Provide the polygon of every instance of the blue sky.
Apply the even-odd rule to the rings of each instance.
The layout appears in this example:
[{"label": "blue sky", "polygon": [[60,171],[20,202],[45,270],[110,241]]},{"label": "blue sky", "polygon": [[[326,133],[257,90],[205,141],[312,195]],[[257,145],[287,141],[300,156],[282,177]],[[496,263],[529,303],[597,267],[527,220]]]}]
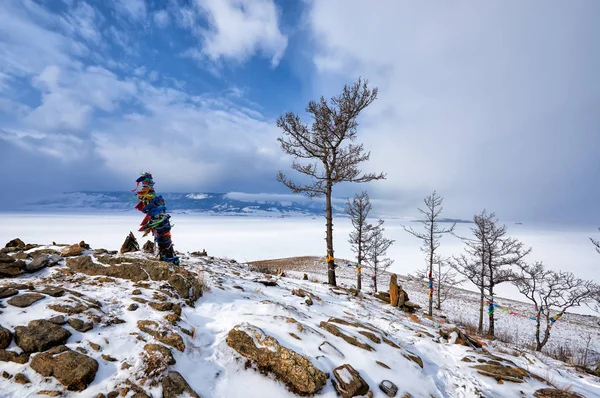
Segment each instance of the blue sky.
[{"label": "blue sky", "polygon": [[[467,217],[487,206],[504,219],[600,222],[600,166],[600,87],[599,2],[593,1],[434,2],[426,4],[394,1],[152,0],[4,0],[0,2],[0,173],[6,189],[0,190],[0,199],[7,207],[66,190],[128,190],[141,170],[151,171],[163,191],[186,191],[286,193],[274,177],[278,169],[289,170],[290,159],[278,149],[275,117],[288,110],[302,113],[308,100],[334,94],[361,75],[380,88],[379,98],[360,119],[359,138],[373,155],[365,170],[388,172],[388,180],[368,185],[371,195],[397,204],[399,213],[413,209],[424,195],[436,188],[446,199],[446,206],[453,215]],[[340,197],[366,187],[342,186],[335,193]]]}]

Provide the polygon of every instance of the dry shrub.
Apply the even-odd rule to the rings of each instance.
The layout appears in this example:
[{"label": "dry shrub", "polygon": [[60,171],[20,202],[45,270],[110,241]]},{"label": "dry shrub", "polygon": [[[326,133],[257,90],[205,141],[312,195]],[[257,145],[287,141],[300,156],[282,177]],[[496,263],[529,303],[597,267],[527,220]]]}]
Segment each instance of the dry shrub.
[{"label": "dry shrub", "polygon": [[154,353],[150,354],[146,353],[143,355],[144,361],[144,365],[143,367],[144,375],[150,378],[156,377],[160,375],[168,368],[169,364],[169,359],[163,356],[158,353]]}]

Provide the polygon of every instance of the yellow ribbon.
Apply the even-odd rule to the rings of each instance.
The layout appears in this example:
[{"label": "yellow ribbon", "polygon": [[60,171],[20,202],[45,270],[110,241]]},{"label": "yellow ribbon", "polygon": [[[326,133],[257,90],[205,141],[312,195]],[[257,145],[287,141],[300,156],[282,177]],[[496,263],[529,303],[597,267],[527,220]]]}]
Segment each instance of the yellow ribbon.
[{"label": "yellow ribbon", "polygon": [[326,262],[334,261],[335,260],[333,256],[332,255],[328,253],[326,260]]}]

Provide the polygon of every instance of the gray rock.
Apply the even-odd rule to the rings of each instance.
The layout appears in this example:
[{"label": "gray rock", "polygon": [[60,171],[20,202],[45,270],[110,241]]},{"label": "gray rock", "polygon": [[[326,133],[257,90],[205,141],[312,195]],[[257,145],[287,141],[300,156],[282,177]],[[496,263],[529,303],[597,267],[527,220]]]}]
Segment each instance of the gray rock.
[{"label": "gray rock", "polygon": [[48,319],[48,321],[53,323],[57,325],[63,325],[67,323],[67,320],[64,315],[58,315]]},{"label": "gray rock", "polygon": [[395,384],[388,380],[383,380],[379,385],[380,390],[384,392],[388,397],[395,397],[397,394],[398,388]]},{"label": "gray rock", "polygon": [[85,322],[79,319],[75,318],[72,318],[68,320],[69,325],[75,329],[76,330],[83,333],[93,329],[93,324],[89,322]]},{"label": "gray rock", "polygon": [[45,296],[41,294],[33,293],[28,293],[16,296],[15,296],[6,301],[11,305],[16,307],[23,308],[27,307],[36,302],[43,299]]},{"label": "gray rock", "polygon": [[0,263],[13,263],[17,260],[16,259],[9,255],[5,253],[0,252]]},{"label": "gray rock", "polygon": [[369,386],[356,370],[350,364],[343,364],[332,371],[335,377],[332,382],[336,390],[342,398],[349,398],[357,396],[366,395],[369,390]]},{"label": "gray rock", "polygon": [[18,294],[19,291],[16,289],[9,287],[0,287],[0,298],[4,298],[13,296]]},{"label": "gray rock", "polygon": [[25,271],[30,273],[38,271],[43,268],[47,266],[49,262],[49,256],[45,254],[41,254],[41,255],[36,256],[30,263],[25,266]]}]

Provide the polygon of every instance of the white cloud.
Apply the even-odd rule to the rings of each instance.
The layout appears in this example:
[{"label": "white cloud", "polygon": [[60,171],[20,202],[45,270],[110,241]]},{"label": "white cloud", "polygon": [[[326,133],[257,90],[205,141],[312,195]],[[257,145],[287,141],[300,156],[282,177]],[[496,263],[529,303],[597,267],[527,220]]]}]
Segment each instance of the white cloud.
[{"label": "white cloud", "polygon": [[156,25],[160,28],[164,28],[168,26],[170,22],[170,18],[168,12],[165,10],[158,10],[160,11],[156,11],[153,15],[153,18]]},{"label": "white cloud", "polygon": [[145,19],[147,15],[147,8],[145,0],[114,0],[114,7],[120,14],[125,16],[133,20],[139,21]]},{"label": "white cloud", "polygon": [[67,31],[72,35],[77,35],[85,40],[98,44],[101,42],[102,38],[98,24],[104,18],[95,9],[85,2],[78,2],[76,7],[70,9],[62,18]]},{"label": "white cloud", "polygon": [[257,53],[270,58],[272,66],[278,66],[287,46],[287,37],[279,30],[279,18],[277,8],[273,0],[195,0],[196,9],[202,17],[208,20],[209,26],[206,30],[202,28],[193,19],[192,10],[186,9],[180,10],[179,20],[181,24],[191,29],[202,38],[201,54],[212,61],[229,60],[244,62],[253,55]]}]

